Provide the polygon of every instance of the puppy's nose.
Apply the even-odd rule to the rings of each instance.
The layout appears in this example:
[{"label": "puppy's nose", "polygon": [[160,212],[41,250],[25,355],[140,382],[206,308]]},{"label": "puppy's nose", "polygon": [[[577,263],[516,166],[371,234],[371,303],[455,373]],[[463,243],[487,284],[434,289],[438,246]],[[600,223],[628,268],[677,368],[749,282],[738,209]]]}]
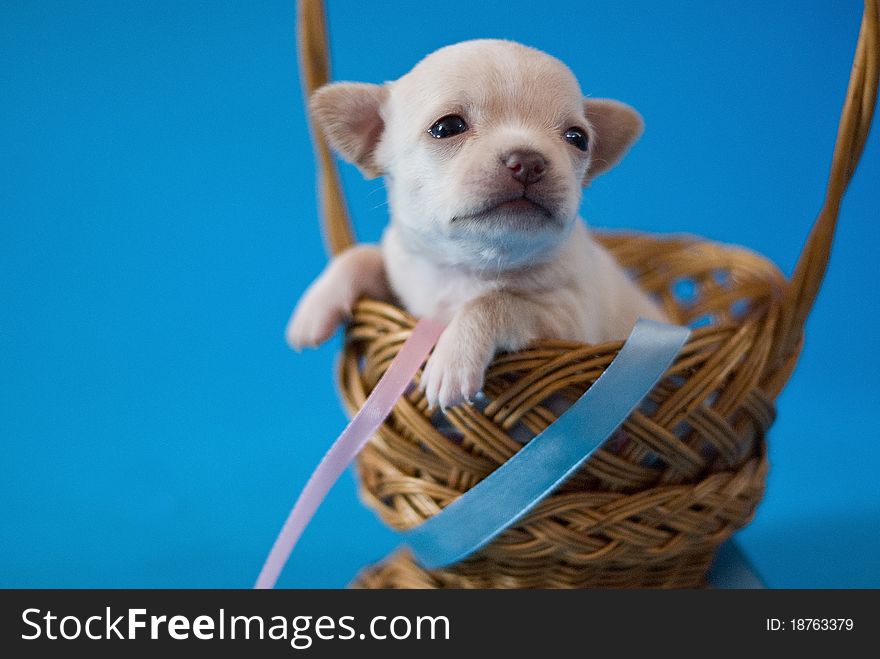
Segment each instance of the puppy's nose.
[{"label": "puppy's nose", "polygon": [[546,161],[542,155],[536,151],[520,149],[512,151],[502,157],[503,164],[511,171],[513,178],[525,184],[534,183],[542,178],[546,170]]}]

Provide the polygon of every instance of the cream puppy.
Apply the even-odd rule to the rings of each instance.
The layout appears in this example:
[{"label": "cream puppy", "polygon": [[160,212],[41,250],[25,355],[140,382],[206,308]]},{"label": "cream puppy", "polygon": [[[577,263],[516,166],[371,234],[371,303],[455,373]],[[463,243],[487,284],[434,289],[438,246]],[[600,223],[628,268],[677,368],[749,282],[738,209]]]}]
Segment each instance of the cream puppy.
[{"label": "cream puppy", "polygon": [[311,99],[310,110],[332,147],[369,177],[384,176],[392,217],[379,246],[358,246],[336,257],[302,297],[287,327],[287,340],[295,349],[326,341],[351,313],[352,305],[362,296],[397,301],[417,317],[433,317],[448,324],[425,367],[421,383],[430,404],[445,408],[472,398],[482,387],[485,370],[496,351],[517,351],[538,338],[557,338],[592,343],[625,338],[637,318],[665,319],[659,307],[630,280],[611,255],[595,242],[578,214],[582,188],[617,162],[642,132],[642,119],[631,107],[613,100],[585,99],[573,74],[562,62],[540,51],[509,41],[476,40],[445,47],[431,54],[400,79],[384,84],[335,83],[319,89]]}]

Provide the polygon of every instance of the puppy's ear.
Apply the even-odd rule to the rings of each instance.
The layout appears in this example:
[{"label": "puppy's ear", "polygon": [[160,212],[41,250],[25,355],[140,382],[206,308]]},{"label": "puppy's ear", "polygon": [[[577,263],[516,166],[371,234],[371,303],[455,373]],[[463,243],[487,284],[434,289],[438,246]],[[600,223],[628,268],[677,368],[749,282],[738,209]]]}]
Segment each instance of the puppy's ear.
[{"label": "puppy's ear", "polygon": [[309,106],[314,122],[324,134],[331,147],[346,160],[358,166],[366,178],[374,178],[383,173],[375,158],[376,149],[384,129],[381,108],[389,93],[385,86],[361,83],[333,83],[317,89],[310,99]]},{"label": "puppy's ear", "polygon": [[615,165],[642,133],[644,125],[641,116],[629,105],[610,99],[586,99],[585,104],[585,115],[592,128],[591,161],[584,182],[585,186],[593,178],[603,173]]}]

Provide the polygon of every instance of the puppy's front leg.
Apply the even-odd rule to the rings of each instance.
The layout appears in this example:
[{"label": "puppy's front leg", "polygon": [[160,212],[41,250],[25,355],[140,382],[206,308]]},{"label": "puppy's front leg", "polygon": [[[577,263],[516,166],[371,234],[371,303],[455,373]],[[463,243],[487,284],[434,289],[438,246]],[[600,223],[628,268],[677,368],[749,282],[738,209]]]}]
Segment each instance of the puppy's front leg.
[{"label": "puppy's front leg", "polygon": [[443,410],[463,401],[470,401],[482,388],[486,369],[497,350],[516,351],[542,336],[545,331],[544,310],[531,300],[508,292],[500,291],[488,294],[466,303],[455,315],[443,333],[425,367],[421,380],[421,386],[431,407],[439,405]]},{"label": "puppy's front leg", "polygon": [[341,323],[350,317],[353,306],[358,299],[365,296],[387,301],[392,299],[380,250],[376,245],[360,245],[347,250],[333,259],[321,275],[311,284],[298,303],[287,325],[286,332],[287,342],[295,349],[315,346],[329,339]]}]

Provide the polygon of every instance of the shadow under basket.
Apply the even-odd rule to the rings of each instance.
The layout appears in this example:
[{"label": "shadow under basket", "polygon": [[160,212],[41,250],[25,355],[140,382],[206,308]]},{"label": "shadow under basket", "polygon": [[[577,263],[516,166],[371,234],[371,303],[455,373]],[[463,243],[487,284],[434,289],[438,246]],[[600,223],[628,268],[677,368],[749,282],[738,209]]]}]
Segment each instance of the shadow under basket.
[{"label": "shadow under basket", "polygon": [[[842,198],[863,150],[875,108],[880,67],[880,0],[867,0],[836,141],[824,203],[789,281],[766,259],[748,250],[689,237],[661,237],[633,234],[596,235],[647,292],[657,299],[671,320],[695,328],[678,357],[644,401],[582,468],[520,521],[468,559],[447,568],[428,571],[416,564],[408,553],[398,552],[360,574],[353,586],[370,588],[701,587],[717,548],[752,517],[763,494],[767,471],[766,434],[774,418],[774,401],[792,373],[802,343],[804,323],[815,300],[826,269]],[[619,351],[623,341],[592,346],[549,339],[520,352],[499,355],[488,368],[483,394],[477,405],[457,406],[443,414],[429,412],[423,396],[415,387],[403,397],[357,460],[362,497],[393,529],[410,529],[430,518],[509,459],[597,380]],[[350,412],[359,409],[413,329],[416,320],[395,306],[363,299],[355,308],[340,364],[340,390]],[[338,254],[356,243],[336,168],[323,135],[314,131],[324,232],[330,254]],[[298,0],[298,30],[302,75],[307,95],[329,81],[329,53],[322,0]]]},{"label": "shadow under basket", "polygon": [[[472,557],[447,569],[425,571],[403,550],[361,574],[353,585],[373,588],[700,587],[718,546],[750,520],[763,494],[767,470],[765,435],[774,418],[773,400],[790,373],[796,357],[772,365],[773,344],[787,283],[773,263],[747,250],[695,239],[609,234],[596,236],[675,321],[696,328],[680,355],[646,399],[607,443],[569,480],[518,523]],[[522,439],[539,433],[596,381],[621,348],[622,341],[592,346],[567,341],[543,341],[522,352],[499,355],[488,369],[482,403],[455,407],[443,414],[429,412],[423,395],[414,387],[400,402],[358,459],[362,498],[394,529],[409,529],[431,517],[510,458],[523,446]],[[340,384],[350,412],[360,407],[414,326],[415,320],[395,306],[365,300],[356,307],[341,362]]]}]

